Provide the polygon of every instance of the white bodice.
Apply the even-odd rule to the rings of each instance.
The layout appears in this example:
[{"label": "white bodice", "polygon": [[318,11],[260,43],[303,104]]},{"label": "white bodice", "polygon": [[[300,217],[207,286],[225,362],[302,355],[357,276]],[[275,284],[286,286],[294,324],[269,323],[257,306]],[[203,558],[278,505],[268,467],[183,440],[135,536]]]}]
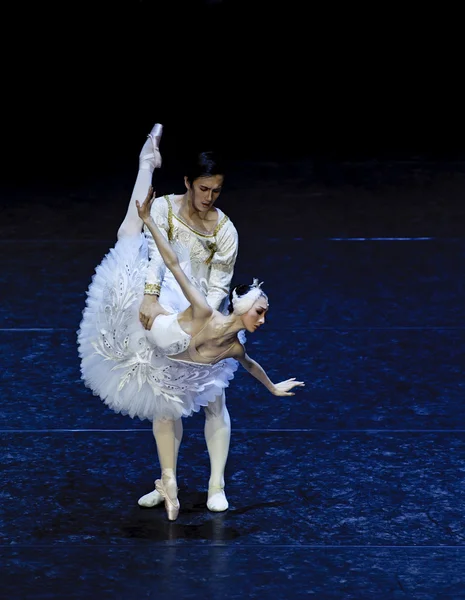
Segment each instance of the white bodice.
[{"label": "white bodice", "polygon": [[160,315],[156,317],[151,329],[147,334],[147,338],[160,350],[167,356],[173,356],[181,353],[187,350],[192,337],[181,329],[177,318],[178,314],[171,314],[169,315]]}]

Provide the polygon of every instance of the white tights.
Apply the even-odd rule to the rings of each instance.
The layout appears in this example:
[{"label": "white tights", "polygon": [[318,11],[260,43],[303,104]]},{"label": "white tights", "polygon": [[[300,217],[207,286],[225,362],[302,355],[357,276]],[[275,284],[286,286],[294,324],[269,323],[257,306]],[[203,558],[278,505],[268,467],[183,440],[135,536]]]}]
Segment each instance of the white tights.
[{"label": "white tights", "polygon": [[[213,511],[223,511],[229,507],[224,492],[224,473],[229,451],[231,428],[229,413],[226,404],[224,392],[205,408],[205,423],[204,432],[210,460],[210,475],[208,489],[208,508]],[[172,471],[176,478],[177,468],[177,459],[183,433],[182,419],[175,420],[156,420],[153,424],[153,431],[157,448],[158,457],[162,473]],[[139,505],[149,507],[162,503],[163,499],[155,489],[139,499]]]},{"label": "white tights", "polygon": [[176,470],[178,454],[183,434],[183,428],[182,419],[176,420],[155,420],[153,423],[153,433],[155,438],[159,460],[161,470],[168,469],[172,469],[176,478]]},{"label": "white tights", "polygon": [[157,149],[154,147],[152,139],[149,137],[146,141],[139,155],[139,169],[125,218],[118,231],[118,239],[124,236],[130,236],[139,234],[142,231],[143,223],[138,214],[136,203],[136,199],[142,204],[147,196],[149,188],[152,184],[153,170],[161,166],[161,157]]},{"label": "white tights", "polygon": [[[224,392],[205,408],[205,425],[204,430],[207,447],[210,459],[211,472],[209,482],[209,489],[213,488],[217,490],[224,488],[224,473],[229,450],[231,427],[229,414],[226,405]],[[166,469],[172,469],[176,476],[177,470],[177,461],[179,449],[182,440],[183,432],[182,419],[176,420],[155,420],[153,424],[153,431],[156,443],[159,462],[162,471]]]},{"label": "white tights", "polygon": [[224,391],[221,396],[217,396],[214,402],[205,407],[205,419],[204,433],[210,460],[211,470],[209,484],[209,490],[224,488],[224,473],[229,450],[231,431],[231,425],[229,413],[226,404]]}]

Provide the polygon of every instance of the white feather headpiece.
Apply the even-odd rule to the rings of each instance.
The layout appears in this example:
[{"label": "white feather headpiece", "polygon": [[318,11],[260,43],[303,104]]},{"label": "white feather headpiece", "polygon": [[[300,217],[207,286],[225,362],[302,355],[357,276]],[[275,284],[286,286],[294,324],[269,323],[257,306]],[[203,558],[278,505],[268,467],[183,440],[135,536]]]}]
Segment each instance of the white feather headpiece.
[{"label": "white feather headpiece", "polygon": [[249,311],[261,295],[264,295],[264,293],[261,289],[263,282],[259,283],[258,279],[254,278],[253,283],[250,290],[245,294],[239,297],[234,289],[232,296],[233,312],[238,315],[242,315]]}]

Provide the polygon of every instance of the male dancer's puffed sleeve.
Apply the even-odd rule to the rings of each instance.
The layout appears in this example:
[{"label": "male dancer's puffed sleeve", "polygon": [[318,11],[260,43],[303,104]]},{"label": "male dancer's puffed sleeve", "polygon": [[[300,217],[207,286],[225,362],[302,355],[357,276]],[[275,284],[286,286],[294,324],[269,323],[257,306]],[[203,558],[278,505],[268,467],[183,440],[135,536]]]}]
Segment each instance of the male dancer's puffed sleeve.
[{"label": "male dancer's puffed sleeve", "polygon": [[211,261],[211,266],[207,296],[207,300],[211,307],[217,310],[222,310],[227,304],[227,298],[229,295],[231,282],[238,251],[238,236],[237,231],[232,222],[228,219],[218,233],[216,237],[216,249]]},{"label": "male dancer's puffed sleeve", "polygon": [[[149,294],[153,294],[159,296],[166,269],[166,266],[161,256],[150,232],[144,224],[144,233],[146,237],[148,246],[149,264],[147,271],[144,293]],[[152,217],[166,239],[168,239],[168,234],[170,226],[169,219],[168,202],[163,196],[155,199],[151,209],[151,213]]]}]

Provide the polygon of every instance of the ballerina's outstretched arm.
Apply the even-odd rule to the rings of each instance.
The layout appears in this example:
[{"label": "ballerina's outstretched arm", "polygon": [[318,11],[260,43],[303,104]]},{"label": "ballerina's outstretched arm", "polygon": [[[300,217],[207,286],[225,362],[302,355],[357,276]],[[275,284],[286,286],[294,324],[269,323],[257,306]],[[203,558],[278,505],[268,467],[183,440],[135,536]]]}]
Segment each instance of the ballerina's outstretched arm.
[{"label": "ballerina's outstretched arm", "polygon": [[234,356],[246,370],[266,387],[273,395],[280,396],[291,396],[296,394],[289,391],[295,387],[305,387],[304,383],[293,378],[274,384],[269,378],[265,371],[258,362],[248,356],[242,343]]},{"label": "ballerina's outstretched arm", "polygon": [[151,207],[155,198],[154,189],[150,186],[147,197],[142,205],[136,199],[136,205],[139,217],[145,224],[151,233],[166,266],[172,273],[182,290],[186,298],[191,304],[193,311],[193,318],[209,317],[213,311],[206,300],[202,292],[196,289],[184,272],[181,267],[177,256],[175,252],[168,241],[161,232],[151,216]]}]

